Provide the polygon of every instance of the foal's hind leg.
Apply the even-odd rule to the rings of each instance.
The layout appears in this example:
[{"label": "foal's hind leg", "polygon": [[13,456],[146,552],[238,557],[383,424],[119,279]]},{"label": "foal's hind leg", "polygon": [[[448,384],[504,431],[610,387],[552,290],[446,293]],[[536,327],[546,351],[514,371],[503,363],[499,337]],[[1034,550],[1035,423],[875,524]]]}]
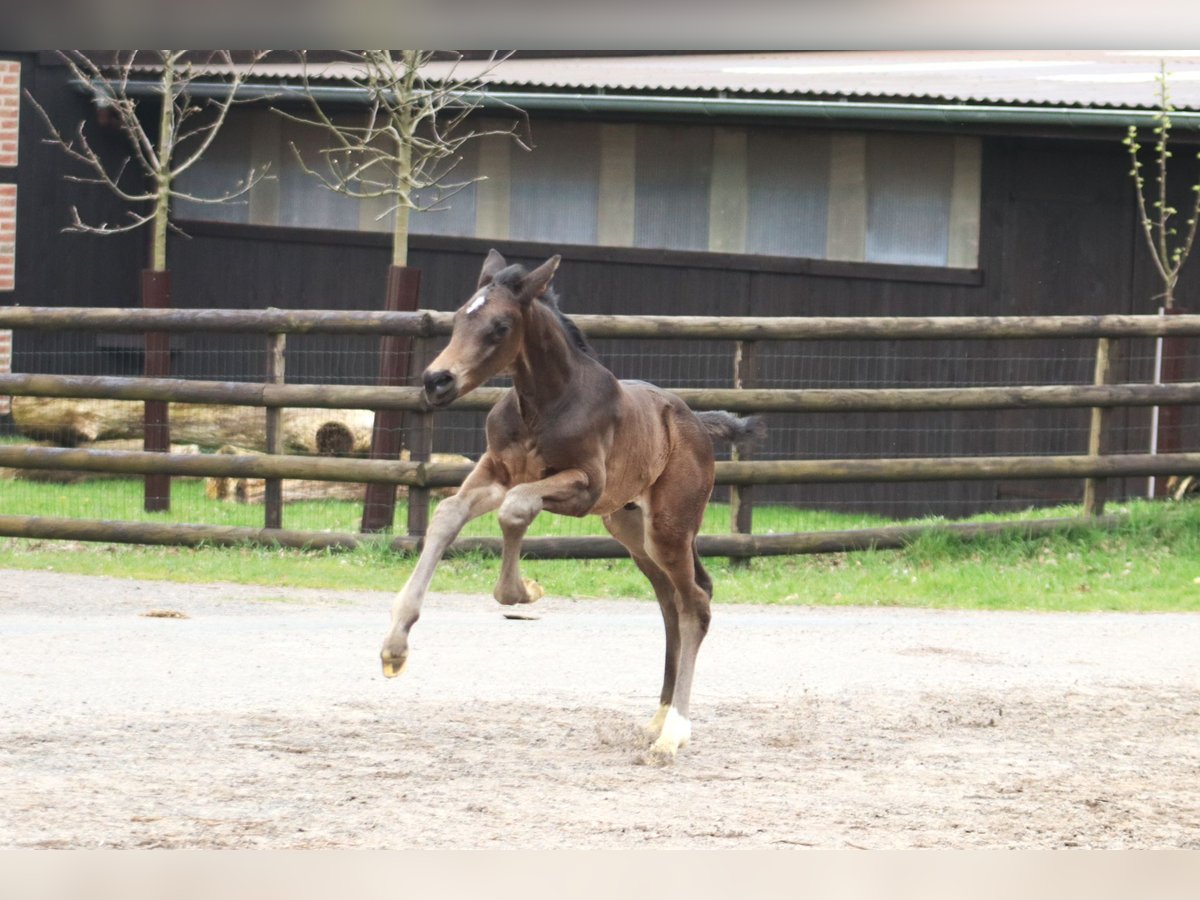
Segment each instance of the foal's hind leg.
[{"label": "foal's hind leg", "polygon": [[711,580],[701,564],[695,550],[695,537],[700,527],[712,482],[711,456],[706,460],[700,451],[694,456],[682,452],[677,454],[650,491],[646,520],[645,544],[647,555],[666,575],[674,589],[674,600],[678,621],[679,651],[676,678],[659,735],[651,751],[662,759],[670,759],[690,738],[689,704],[696,658],[710,622]]},{"label": "foal's hind leg", "polygon": [[679,626],[674,587],[667,575],[647,555],[644,536],[644,518],[640,507],[633,506],[603,517],[603,522],[611,534],[629,551],[633,561],[650,582],[654,590],[664,622],[665,638],[664,674],[659,709],[644,729],[648,736],[655,740],[659,737],[670,707],[677,677],[680,645]]},{"label": "foal's hind leg", "polygon": [[652,524],[647,542],[651,559],[667,576],[675,590],[674,596],[678,618],[679,646],[679,663],[674,687],[659,735],[652,748],[654,752],[669,758],[690,739],[689,705],[696,658],[701,644],[707,632],[711,618],[709,593],[698,583],[692,543],[695,535],[688,533],[657,532]]}]

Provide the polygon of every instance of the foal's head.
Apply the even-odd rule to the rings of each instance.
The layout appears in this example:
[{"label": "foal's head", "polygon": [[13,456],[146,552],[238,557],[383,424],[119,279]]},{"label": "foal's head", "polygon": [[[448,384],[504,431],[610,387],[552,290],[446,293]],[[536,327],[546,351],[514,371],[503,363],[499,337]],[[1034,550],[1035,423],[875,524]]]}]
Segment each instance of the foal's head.
[{"label": "foal's head", "polygon": [[423,373],[425,397],[431,406],[443,406],[464,395],[491,377],[508,369],[519,356],[523,338],[524,311],[547,291],[560,260],[556,255],[530,273],[516,265],[509,266],[502,255],[493,249],[483,264],[476,292],[455,313],[451,341]]}]

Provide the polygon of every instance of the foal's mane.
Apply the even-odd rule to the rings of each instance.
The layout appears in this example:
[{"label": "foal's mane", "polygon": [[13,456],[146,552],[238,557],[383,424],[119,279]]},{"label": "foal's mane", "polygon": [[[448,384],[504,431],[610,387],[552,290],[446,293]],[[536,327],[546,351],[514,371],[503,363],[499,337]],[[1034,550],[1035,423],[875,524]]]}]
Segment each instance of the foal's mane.
[{"label": "foal's mane", "polygon": [[[552,311],[568,338],[570,344],[585,355],[598,360],[598,355],[577,325],[563,313],[558,304],[558,294],[552,289],[547,289],[537,300]],[[529,273],[522,265],[513,264],[498,272],[493,280],[516,294],[520,292],[522,279]]]}]

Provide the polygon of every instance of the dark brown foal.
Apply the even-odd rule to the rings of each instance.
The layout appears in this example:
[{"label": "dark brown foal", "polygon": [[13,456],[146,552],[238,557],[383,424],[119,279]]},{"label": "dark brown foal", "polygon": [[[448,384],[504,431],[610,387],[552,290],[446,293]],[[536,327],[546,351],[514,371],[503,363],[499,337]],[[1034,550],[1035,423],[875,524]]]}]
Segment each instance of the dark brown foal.
[{"label": "dark brown foal", "polygon": [[483,265],[476,293],[456,312],[451,341],[424,373],[425,396],[432,407],[443,407],[501,372],[511,373],[515,385],[487,416],[487,451],[455,495],[437,506],[419,561],[394,605],[392,627],[381,653],[385,675],[400,674],[408,658],[408,632],[417,620],[437,562],[468,520],[497,509],[503,536],[503,557],[495,597],[502,605],[529,603],[541,597],[541,587],[519,576],[520,542],[533,519],[543,510],[570,516],[598,515],[654,586],[667,634],[661,705],[648,727],[655,753],[669,759],[690,737],[688,707],[696,656],[709,625],[712,583],[694,548],[714,479],[713,434],[736,440],[751,435],[757,423],[725,413],[694,413],[674,395],[644,382],[620,382],[600,363],[581,333],[559,311],[549,287],[560,260],[557,255],[531,272],[507,262],[493,249]]}]

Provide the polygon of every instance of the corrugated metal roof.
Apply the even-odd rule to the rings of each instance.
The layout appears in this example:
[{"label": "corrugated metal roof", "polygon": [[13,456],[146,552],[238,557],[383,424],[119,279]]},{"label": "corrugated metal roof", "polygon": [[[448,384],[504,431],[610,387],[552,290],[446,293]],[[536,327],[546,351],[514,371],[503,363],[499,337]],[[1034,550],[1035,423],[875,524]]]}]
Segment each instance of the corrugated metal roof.
[{"label": "corrugated metal roof", "polygon": [[[740,53],[564,59],[507,59],[487,71],[484,63],[467,60],[456,65],[460,76],[479,74],[494,88],[609,93],[636,93],[811,98],[883,99],[901,102],[931,101],[1014,105],[1144,109],[1156,108],[1160,60],[1166,61],[1172,100],[1180,110],[1200,110],[1200,51],[869,51]],[[290,82],[300,78],[300,65],[274,63],[258,66],[255,80]],[[353,76],[354,69],[346,64],[314,64],[309,73],[312,79],[335,83]],[[451,64],[433,62],[423,74],[435,81],[449,76]],[[206,70],[219,75],[221,66]]]},{"label": "corrugated metal roof", "polygon": [[562,60],[507,60],[487,77],[492,84],[529,88],[588,89],[752,94],[765,96],[883,98],[1013,104],[1104,106],[1147,109],[1156,106],[1159,59],[1167,59],[1172,96],[1178,108],[1200,109],[1200,52],[1157,54],[1126,52],[1064,52],[896,51],[892,52],[827,52],[738,54]]}]

